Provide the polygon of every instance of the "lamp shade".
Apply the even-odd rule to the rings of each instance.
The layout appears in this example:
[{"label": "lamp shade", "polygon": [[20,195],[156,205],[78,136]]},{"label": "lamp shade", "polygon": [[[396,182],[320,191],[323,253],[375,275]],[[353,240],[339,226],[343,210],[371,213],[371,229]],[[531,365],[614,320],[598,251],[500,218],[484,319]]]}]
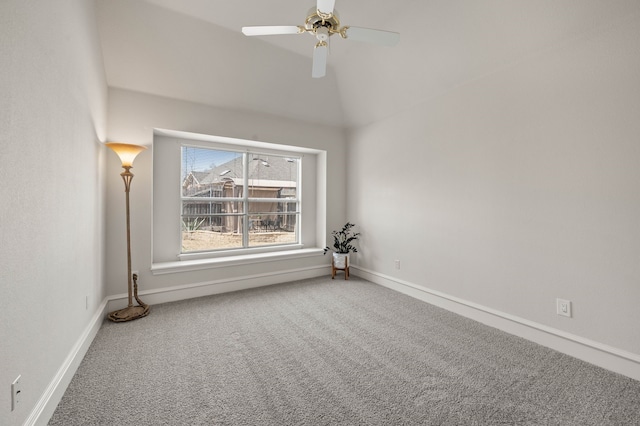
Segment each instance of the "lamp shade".
[{"label": "lamp shade", "polygon": [[122,163],[122,167],[132,167],[133,162],[137,155],[141,152],[147,148],[144,146],[114,142],[106,143],[106,145],[114,151],[119,157]]}]

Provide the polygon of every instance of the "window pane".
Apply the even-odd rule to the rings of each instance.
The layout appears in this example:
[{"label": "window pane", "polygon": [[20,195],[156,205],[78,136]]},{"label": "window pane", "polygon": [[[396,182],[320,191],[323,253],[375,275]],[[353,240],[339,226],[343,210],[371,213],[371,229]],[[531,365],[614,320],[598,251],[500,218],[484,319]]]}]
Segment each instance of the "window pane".
[{"label": "window pane", "polygon": [[253,198],[297,198],[298,190],[298,178],[299,158],[295,158],[258,154],[251,154],[248,159],[248,179],[249,192],[248,197]]},{"label": "window pane", "polygon": [[[191,200],[187,201],[183,201],[182,215],[183,221],[189,223],[196,219],[214,215],[235,214],[243,213],[243,203],[239,201],[226,201],[204,200],[200,201]],[[198,228],[202,228],[207,224],[204,224]]]},{"label": "window pane", "polygon": [[205,251],[238,248],[243,248],[243,215],[234,214],[232,215],[214,215],[195,217],[183,217],[182,238],[182,252]]},{"label": "window pane", "polygon": [[218,201],[210,200],[205,200],[201,201],[184,201],[183,204],[182,214],[184,219],[185,216],[194,217],[213,214],[218,213],[222,213],[222,209],[223,203]]},{"label": "window pane", "polygon": [[243,175],[243,157],[242,153],[196,147],[182,146],[182,197],[242,197]]},{"label": "window pane", "polygon": [[272,201],[251,201],[248,203],[249,207],[248,213],[262,219],[269,219],[274,220],[278,219],[279,215],[287,213],[298,213],[297,208],[297,202],[275,199]]},{"label": "window pane", "polygon": [[274,202],[253,202],[249,203],[249,246],[255,246],[285,244],[298,243],[297,227],[296,225],[299,219],[299,215],[296,202],[287,202],[274,200]]}]

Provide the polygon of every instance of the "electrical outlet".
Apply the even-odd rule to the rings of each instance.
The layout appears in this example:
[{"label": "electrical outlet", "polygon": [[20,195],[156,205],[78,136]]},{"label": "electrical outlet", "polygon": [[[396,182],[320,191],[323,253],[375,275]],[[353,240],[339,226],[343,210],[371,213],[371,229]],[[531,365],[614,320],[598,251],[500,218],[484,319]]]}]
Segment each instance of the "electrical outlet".
[{"label": "electrical outlet", "polygon": [[16,407],[20,402],[21,398],[21,393],[22,391],[20,382],[21,376],[20,374],[14,381],[11,385],[11,411],[14,411]]},{"label": "electrical outlet", "polygon": [[572,317],[571,308],[571,301],[562,299],[557,299],[557,314],[562,316],[571,317]]},{"label": "electrical outlet", "polygon": [[133,280],[133,276],[136,275],[137,275],[138,280],[140,277],[139,271],[135,270],[131,272],[132,276],[132,280]]},{"label": "electrical outlet", "polygon": [[395,269],[399,270],[400,268],[400,260],[396,260],[394,261],[395,265]]}]

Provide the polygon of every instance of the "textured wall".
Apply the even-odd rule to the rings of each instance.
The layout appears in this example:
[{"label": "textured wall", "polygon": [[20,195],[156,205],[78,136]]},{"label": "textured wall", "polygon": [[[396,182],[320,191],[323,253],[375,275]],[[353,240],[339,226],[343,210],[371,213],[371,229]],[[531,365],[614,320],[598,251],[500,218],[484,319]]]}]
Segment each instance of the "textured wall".
[{"label": "textured wall", "polygon": [[[102,178],[104,151],[99,142],[105,135],[107,94],[95,24],[94,2],[81,0],[42,2],[3,0],[0,4],[0,176],[0,387],[0,425],[18,425],[24,422],[78,339],[104,297],[103,278],[104,182]],[[10,384],[18,375],[22,376],[22,402],[15,411],[10,412]]]}]

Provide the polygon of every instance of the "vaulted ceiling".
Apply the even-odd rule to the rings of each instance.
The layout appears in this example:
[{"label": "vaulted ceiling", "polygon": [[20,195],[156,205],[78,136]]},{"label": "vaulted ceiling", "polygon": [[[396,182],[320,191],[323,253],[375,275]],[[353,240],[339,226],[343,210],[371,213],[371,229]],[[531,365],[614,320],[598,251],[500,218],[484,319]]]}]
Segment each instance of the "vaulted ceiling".
[{"label": "vaulted ceiling", "polygon": [[302,25],[315,0],[97,0],[99,24],[107,81],[110,86],[231,109],[257,111],[302,120],[349,128],[380,120],[425,101],[436,99],[459,86],[562,44],[638,16],[640,9],[638,0],[400,0],[373,2],[369,0],[336,0],[342,24],[401,32],[401,41],[395,48],[382,47],[331,37],[328,76],[317,80],[311,77],[311,59],[315,40],[308,34],[258,37],[245,37],[240,30],[243,25]]}]

